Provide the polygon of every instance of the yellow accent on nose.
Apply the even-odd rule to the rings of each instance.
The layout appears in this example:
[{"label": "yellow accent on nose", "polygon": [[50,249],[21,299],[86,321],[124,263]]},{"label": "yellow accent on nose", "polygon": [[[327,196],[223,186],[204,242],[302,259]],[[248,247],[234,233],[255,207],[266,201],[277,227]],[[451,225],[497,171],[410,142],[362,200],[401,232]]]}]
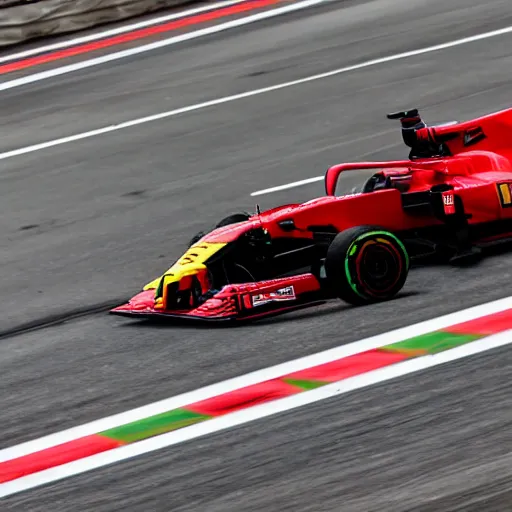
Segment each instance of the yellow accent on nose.
[{"label": "yellow accent on nose", "polygon": [[226,243],[213,243],[205,242],[191,246],[178,261],[161,276],[144,286],[143,290],[157,289],[163,277],[164,279],[164,286],[180,280],[186,276],[195,274],[205,269],[205,262],[221,249],[227,245]]}]

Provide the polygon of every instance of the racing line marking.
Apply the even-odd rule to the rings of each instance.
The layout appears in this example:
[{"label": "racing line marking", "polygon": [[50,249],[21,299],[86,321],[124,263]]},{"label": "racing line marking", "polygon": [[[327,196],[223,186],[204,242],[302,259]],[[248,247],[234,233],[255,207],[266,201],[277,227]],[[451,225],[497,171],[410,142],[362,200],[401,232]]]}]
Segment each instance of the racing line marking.
[{"label": "racing line marking", "polygon": [[99,57],[56,68],[51,69],[9,81],[4,82],[0,84],[0,91],[22,86],[28,84],[55,77],[140,54],[159,49],[164,47],[210,35],[275,17],[316,6],[331,0],[302,0],[300,2],[280,7],[213,26],[139,46],[112,53]]},{"label": "racing line marking", "polygon": [[130,24],[100,32],[96,32],[90,35],[80,37],[66,40],[58,43],[42,46],[19,52],[10,54],[4,56],[0,56],[0,63],[27,58],[32,56],[78,45],[106,38],[152,26],[178,19],[203,13],[204,12],[215,10],[237,4],[246,0],[228,0],[175,13],[154,18],[140,22]]},{"label": "racing line marking", "polygon": [[512,343],[512,296],[503,299],[450,314],[268,368],[107,418],[5,449],[0,452],[0,498],[216,432],[287,411],[382,382],[487,351]]},{"label": "racing line marking", "polygon": [[265,189],[254,192],[249,195],[253,196],[257,196],[271,193],[284,190],[301,186],[313,183],[324,180],[326,176],[323,175],[309,178],[294,182]]},{"label": "racing line marking", "polygon": [[[0,160],[9,158],[108,133],[211,107],[308,83],[377,65],[454,47],[502,35],[512,33],[512,25],[504,28],[437,45],[376,59],[287,82],[234,95],[228,96],[116,124],[85,132],[0,153]],[[0,84],[0,90],[6,90],[40,80],[67,73],[120,58],[132,55],[167,44],[193,38],[260,20],[312,6],[323,2],[326,0],[309,0],[300,3],[247,17],[210,28],[203,29],[198,31],[130,50],[125,50],[121,52],[76,64],[39,73]]]},{"label": "racing line marking", "polygon": [[46,54],[37,56],[14,62],[0,65],[0,75],[56,61],[89,53],[95,51],[109,48],[136,41],[153,36],[185,28],[251,11],[271,7],[284,0],[251,0],[244,2],[239,2],[235,5],[211,11],[201,14],[154,26],[133,31],[112,37]]}]

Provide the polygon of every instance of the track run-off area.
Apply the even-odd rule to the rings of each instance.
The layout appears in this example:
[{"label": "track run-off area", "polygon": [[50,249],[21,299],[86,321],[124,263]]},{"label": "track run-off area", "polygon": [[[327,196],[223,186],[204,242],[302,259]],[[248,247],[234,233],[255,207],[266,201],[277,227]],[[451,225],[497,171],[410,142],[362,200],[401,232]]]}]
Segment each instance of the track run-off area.
[{"label": "track run-off area", "polygon": [[[466,119],[510,107],[512,12],[506,1],[349,0],[341,2],[268,2],[256,12],[231,12],[228,18],[205,20],[167,32],[75,54],[6,72],[0,81],[3,136],[0,141],[1,275],[0,363],[2,426],[0,440],[1,510],[196,510],[393,511],[504,510],[512,500],[511,411],[510,254],[497,254],[470,268],[429,267],[412,269],[402,295],[393,301],[357,309],[338,302],[236,328],[144,324],[107,316],[108,307],[127,298],[178,258],[191,236],[232,212],[306,200],[323,193],[319,177],[329,165],[345,161],[406,157],[398,127],[386,119],[385,113],[417,106],[429,124]],[[355,175],[345,185],[348,189],[365,179]],[[40,56],[32,51],[6,63]],[[66,50],[64,40],[48,52]],[[70,48],[92,43],[90,39],[74,43]],[[218,9],[228,9],[239,4],[226,2]],[[131,33],[121,29],[105,38]],[[273,9],[288,9],[274,17]]]}]

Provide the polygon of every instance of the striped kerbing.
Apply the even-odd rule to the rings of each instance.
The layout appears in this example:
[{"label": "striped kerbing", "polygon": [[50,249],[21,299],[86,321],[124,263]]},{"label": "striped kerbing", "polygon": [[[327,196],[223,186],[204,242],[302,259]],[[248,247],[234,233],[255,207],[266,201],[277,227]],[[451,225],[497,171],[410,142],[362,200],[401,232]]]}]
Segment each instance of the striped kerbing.
[{"label": "striped kerbing", "polygon": [[509,329],[512,322],[512,308],[497,313],[428,333],[402,341],[346,357],[242,388],[140,420],[84,437],[53,447],[0,463],[0,482],[4,483],[34,473],[129,444],[205,421],[237,411],[307,391],[410,359],[436,354]]}]

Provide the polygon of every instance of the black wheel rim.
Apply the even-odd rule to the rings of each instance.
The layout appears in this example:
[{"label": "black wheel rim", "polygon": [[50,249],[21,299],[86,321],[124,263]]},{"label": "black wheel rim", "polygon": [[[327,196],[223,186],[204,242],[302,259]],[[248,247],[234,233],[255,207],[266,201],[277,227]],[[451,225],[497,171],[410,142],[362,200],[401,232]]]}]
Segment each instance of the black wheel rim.
[{"label": "black wheel rim", "polygon": [[395,245],[388,240],[380,239],[379,241],[371,240],[364,243],[355,258],[354,266],[355,276],[363,293],[370,296],[377,297],[385,296],[390,293],[400,280],[403,266],[400,254]]}]

